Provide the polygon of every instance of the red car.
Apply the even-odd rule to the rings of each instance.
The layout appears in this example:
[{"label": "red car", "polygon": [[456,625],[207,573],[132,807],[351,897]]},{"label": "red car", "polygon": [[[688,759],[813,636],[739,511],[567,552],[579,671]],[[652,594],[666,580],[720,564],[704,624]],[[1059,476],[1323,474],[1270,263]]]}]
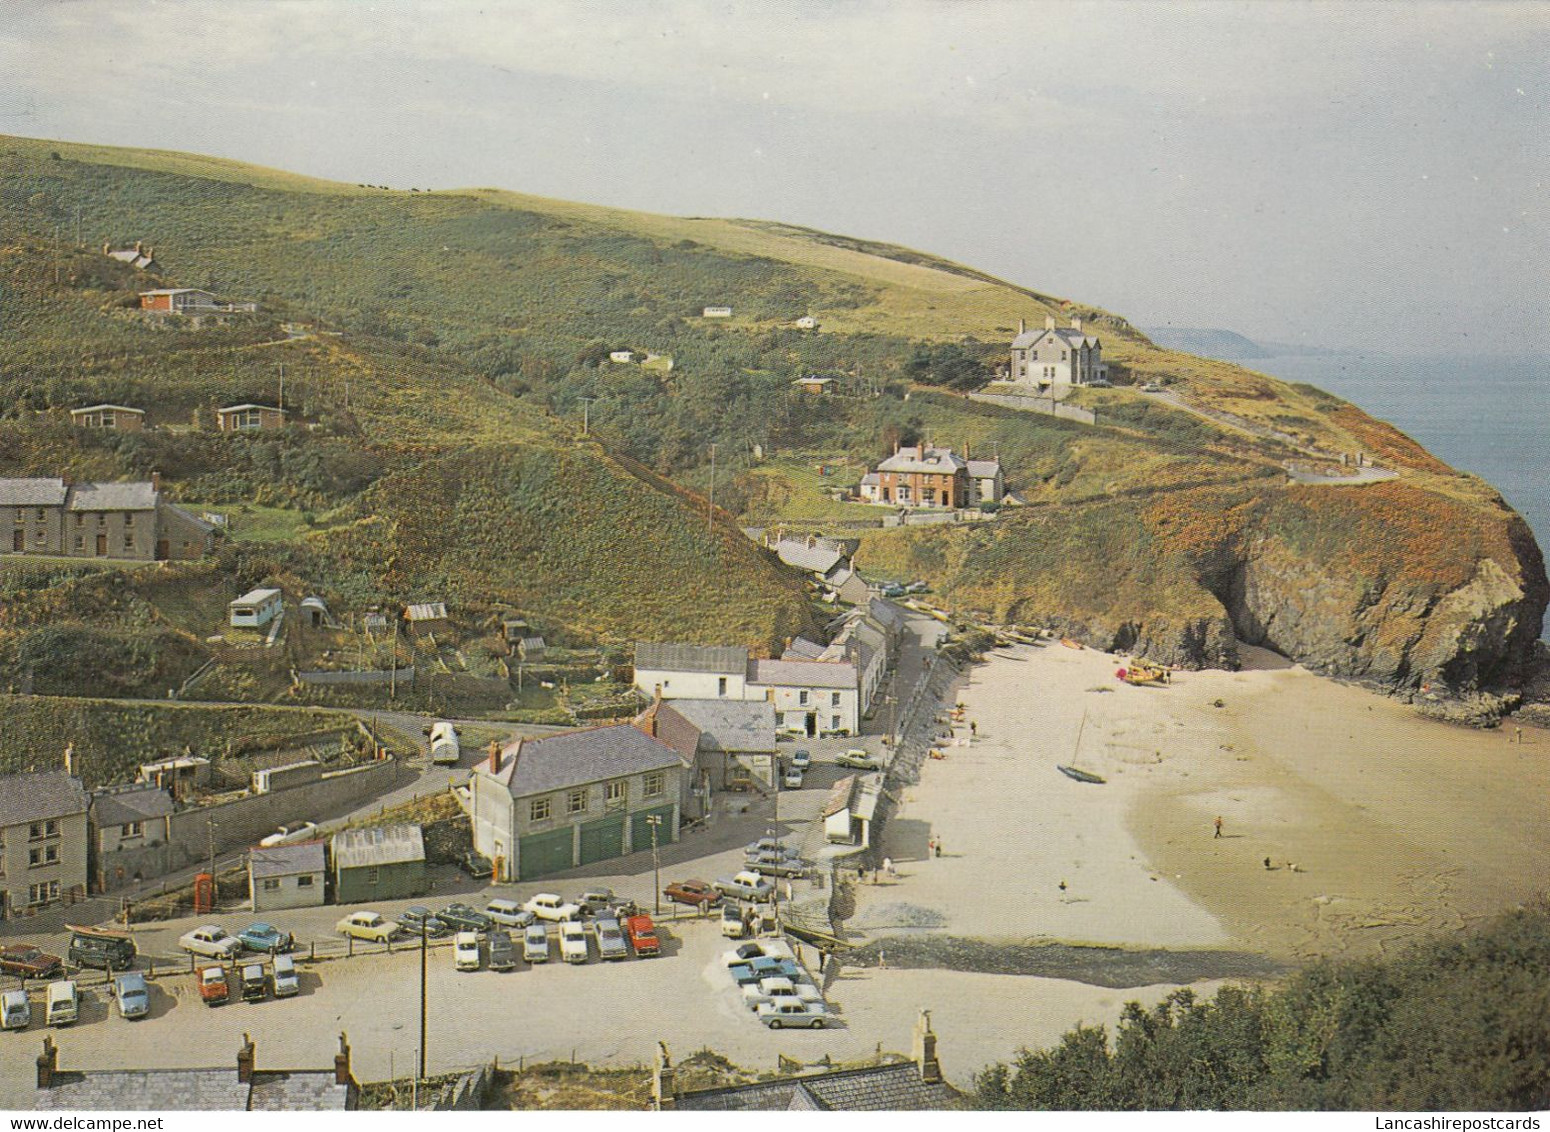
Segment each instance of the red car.
[{"label": "red car", "polygon": [[48,977],[59,973],[62,968],[61,958],[43,951],[31,945],[7,945],[0,948],[0,972],[27,977]]},{"label": "red car", "polygon": [[660,942],[650,915],[640,914],[626,919],[625,929],[635,954],[640,957],[657,956],[660,952]]},{"label": "red car", "polygon": [[691,879],[672,883],[663,890],[663,894],[672,902],[700,907],[702,909],[713,906],[721,900],[722,894],[707,882],[699,879]]}]

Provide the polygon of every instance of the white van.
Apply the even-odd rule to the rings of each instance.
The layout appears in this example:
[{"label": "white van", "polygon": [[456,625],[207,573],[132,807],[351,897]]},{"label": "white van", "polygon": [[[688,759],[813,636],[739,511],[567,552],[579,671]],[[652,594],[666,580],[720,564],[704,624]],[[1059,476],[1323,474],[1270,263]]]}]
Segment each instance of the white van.
[{"label": "white van", "polygon": [[457,765],[461,752],[457,729],[449,722],[441,721],[434,724],[429,731],[431,761],[433,765]]},{"label": "white van", "polygon": [[274,956],[272,962],[272,975],[275,998],[291,997],[299,993],[299,981],[294,959],[290,955],[281,954]]},{"label": "white van", "polygon": [[72,1024],[78,1020],[79,998],[76,982],[69,980],[61,980],[48,984],[46,995],[46,1024],[50,1026],[60,1026]]},{"label": "white van", "polygon": [[9,990],[0,995],[0,1028],[8,1030],[19,1030],[28,1028],[31,1021],[31,1005],[27,993],[22,990]]}]

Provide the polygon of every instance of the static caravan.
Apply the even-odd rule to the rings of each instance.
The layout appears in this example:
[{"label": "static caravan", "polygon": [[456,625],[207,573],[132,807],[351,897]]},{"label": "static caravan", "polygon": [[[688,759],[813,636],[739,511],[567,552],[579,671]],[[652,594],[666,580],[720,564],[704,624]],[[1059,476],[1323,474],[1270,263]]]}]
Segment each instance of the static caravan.
[{"label": "static caravan", "polygon": [[266,588],[251,591],[229,604],[229,624],[234,627],[247,628],[260,628],[266,625],[280,613],[283,605],[283,597],[280,589]]}]

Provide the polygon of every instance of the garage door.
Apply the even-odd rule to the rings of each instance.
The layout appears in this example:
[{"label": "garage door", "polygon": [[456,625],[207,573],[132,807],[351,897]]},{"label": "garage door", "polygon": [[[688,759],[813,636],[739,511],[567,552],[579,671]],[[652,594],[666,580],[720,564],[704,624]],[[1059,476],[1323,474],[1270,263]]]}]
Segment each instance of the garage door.
[{"label": "garage door", "polygon": [[573,836],[571,827],[519,838],[519,879],[526,880],[570,869],[573,865]]},{"label": "garage door", "polygon": [[624,816],[622,814],[581,825],[581,865],[621,856],[623,851]]},{"label": "garage door", "polygon": [[651,829],[646,819],[651,815],[660,816],[662,820],[657,830],[658,842],[659,846],[665,845],[674,840],[674,831],[672,825],[673,806],[668,805],[651,810],[641,811],[631,815],[632,829],[632,846],[634,851],[649,850],[651,846]]}]

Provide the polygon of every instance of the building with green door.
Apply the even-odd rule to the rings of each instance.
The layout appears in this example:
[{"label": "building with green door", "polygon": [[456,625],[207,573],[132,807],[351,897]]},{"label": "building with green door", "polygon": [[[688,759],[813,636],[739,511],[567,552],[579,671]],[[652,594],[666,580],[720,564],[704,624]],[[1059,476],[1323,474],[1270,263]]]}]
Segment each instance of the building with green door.
[{"label": "building with green door", "polygon": [[406,824],[341,831],[332,838],[330,856],[332,861],[335,904],[349,904],[423,896],[429,889],[422,829],[417,825]]},{"label": "building with green door", "polygon": [[491,752],[475,769],[467,789],[474,848],[494,863],[496,880],[504,882],[533,879],[599,861],[625,856],[651,847],[654,816],[658,845],[676,841],[685,762],[677,751],[633,725],[619,724],[512,742]]}]

